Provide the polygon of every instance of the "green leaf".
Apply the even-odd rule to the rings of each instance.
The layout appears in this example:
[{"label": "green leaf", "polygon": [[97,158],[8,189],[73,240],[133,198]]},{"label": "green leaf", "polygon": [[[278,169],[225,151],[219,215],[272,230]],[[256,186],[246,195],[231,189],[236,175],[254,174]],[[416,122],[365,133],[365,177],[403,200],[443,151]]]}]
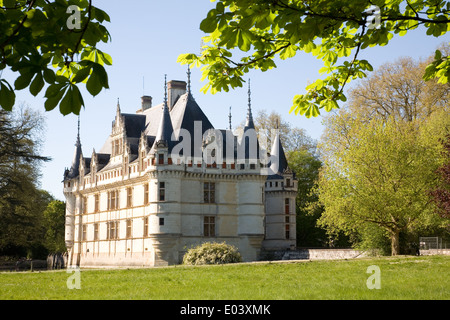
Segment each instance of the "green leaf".
[{"label": "green leaf", "polygon": [[[14,106],[16,96],[13,90],[7,81],[2,79],[0,82],[0,104],[2,108],[8,111],[11,111],[13,106]],[[3,84],[6,83],[7,85]]]},{"label": "green leaf", "polygon": [[29,89],[31,94],[34,96],[38,96],[37,95],[42,89],[45,83],[44,82],[43,77],[41,73],[37,73],[36,76],[31,84]]},{"label": "green leaf", "polygon": [[84,107],[84,102],[82,98],[81,94],[77,86],[75,85],[70,85],[63,99],[61,100],[60,105],[60,112],[64,115],[66,115],[72,112],[78,115],[81,109],[82,104]]},{"label": "green leaf", "polygon": [[216,14],[216,9],[213,9],[208,12],[207,18],[204,19],[200,24],[200,28],[203,32],[207,33],[211,33],[216,29],[218,22]]},{"label": "green leaf", "polygon": [[47,83],[52,84],[54,83],[56,78],[55,73],[53,70],[46,68],[45,68],[43,72],[44,78],[44,79]]},{"label": "green leaf", "polygon": [[88,67],[83,68],[79,70],[78,70],[76,74],[72,80],[75,84],[76,83],[84,82],[86,78],[90,75],[91,71],[91,66],[86,66]]},{"label": "green leaf", "polygon": [[291,45],[287,47],[280,52],[280,59],[285,60],[285,59],[294,57],[296,54],[296,50],[297,52],[298,47],[294,45]]},{"label": "green leaf", "polygon": [[32,79],[34,75],[35,74],[29,71],[28,72],[22,71],[21,75],[14,81],[15,90],[21,90],[26,88],[29,86]]},{"label": "green leaf", "polygon": [[112,65],[113,61],[112,62],[112,57],[108,54],[99,50],[100,56],[101,56],[101,60],[107,65]]},{"label": "green leaf", "polygon": [[109,88],[108,81],[108,77],[104,67],[98,64],[93,64],[92,67],[92,72],[87,82],[86,87],[89,92],[94,96],[98,95],[101,91],[104,88],[108,89]]},{"label": "green leaf", "polygon": [[[48,93],[49,95],[46,100],[44,105],[46,110],[46,111],[50,111],[54,109],[58,104],[62,98],[65,92],[68,85],[62,84],[57,84],[52,86],[50,86],[47,90],[46,95],[46,97]],[[49,91],[50,88],[50,93]]]},{"label": "green leaf", "polygon": [[67,86],[69,84],[63,83],[56,83],[58,84],[53,84],[48,87],[46,91],[45,96],[47,98],[51,98],[56,96],[57,95],[62,91],[63,87]]}]

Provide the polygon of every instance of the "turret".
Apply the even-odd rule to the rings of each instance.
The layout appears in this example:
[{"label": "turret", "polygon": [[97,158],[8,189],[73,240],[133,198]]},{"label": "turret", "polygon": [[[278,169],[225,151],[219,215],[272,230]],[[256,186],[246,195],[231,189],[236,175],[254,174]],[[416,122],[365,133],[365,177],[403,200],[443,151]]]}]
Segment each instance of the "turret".
[{"label": "turret", "polygon": [[80,137],[80,120],[78,117],[78,131],[74,155],[70,169],[65,170],[63,184],[64,182],[64,193],[66,200],[65,225],[65,240],[66,248],[70,251],[73,247],[74,243],[75,231],[75,221],[76,199],[74,192],[78,187],[79,183],[80,168],[80,164],[82,157],[82,151]]},{"label": "turret", "polygon": [[271,162],[270,166],[271,172],[265,184],[265,209],[266,213],[265,230],[265,238],[263,245],[265,249],[274,250],[284,250],[292,248],[296,246],[296,207],[297,185],[297,180],[294,174],[288,165],[280,138],[278,131],[274,140],[271,151]]}]

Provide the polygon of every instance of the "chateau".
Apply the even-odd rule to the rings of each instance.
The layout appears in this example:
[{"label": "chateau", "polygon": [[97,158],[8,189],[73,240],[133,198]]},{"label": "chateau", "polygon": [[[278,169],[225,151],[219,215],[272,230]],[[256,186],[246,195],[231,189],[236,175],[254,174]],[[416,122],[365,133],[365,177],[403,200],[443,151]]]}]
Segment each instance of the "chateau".
[{"label": "chateau", "polygon": [[98,153],[94,150],[89,158],[83,155],[79,133],[76,141],[74,157],[70,168],[65,170],[63,183],[66,200],[66,218],[65,235],[69,266],[161,266],[181,263],[184,253],[191,247],[207,241],[225,242],[238,248],[245,262],[258,260],[261,250],[281,250],[296,247],[296,221],[295,200],[297,192],[297,180],[288,166],[279,135],[275,135],[270,153],[261,148],[254,127],[249,93],[248,113],[242,137],[235,135],[230,128],[226,130],[215,129],[196,102],[190,91],[190,82],[172,80],[165,84],[165,96],[162,104],[153,105],[151,96],[143,96],[141,108],[134,114],[121,113],[119,102],[109,137]]}]

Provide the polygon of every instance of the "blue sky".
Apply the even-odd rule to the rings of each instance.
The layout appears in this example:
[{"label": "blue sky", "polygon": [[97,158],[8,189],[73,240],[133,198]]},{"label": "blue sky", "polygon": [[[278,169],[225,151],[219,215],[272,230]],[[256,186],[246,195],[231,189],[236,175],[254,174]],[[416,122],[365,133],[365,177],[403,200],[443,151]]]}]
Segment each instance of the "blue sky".
[{"label": "blue sky", "polygon": [[[95,99],[87,91],[82,91],[86,107],[81,113],[81,140],[84,156],[90,157],[94,148],[98,152],[111,132],[111,124],[115,116],[117,101],[119,97],[122,112],[133,113],[140,108],[140,98],[143,94],[152,96],[154,105],[162,102],[164,95],[164,73],[169,80],[186,80],[186,67],[176,63],[178,55],[182,53],[199,52],[203,34],[199,28],[200,22],[215,4],[207,0],[188,1],[184,0],[148,1],[141,0],[121,1],[93,0],[94,5],[106,11],[111,16],[111,22],[106,25],[112,37],[112,42],[100,47],[113,57],[113,66],[107,68],[110,89],[102,91]],[[319,77],[320,61],[308,54],[299,54],[294,58],[278,63],[278,68],[265,72],[253,71],[246,77],[251,78],[252,88],[252,106],[254,113],[261,109],[276,111],[293,126],[304,128],[312,138],[319,139],[323,130],[321,117],[309,119],[289,113],[294,95],[304,93],[306,85]],[[70,167],[77,133],[77,119],[76,115],[62,116],[57,109],[44,113],[46,120],[45,141],[42,154],[51,157],[52,161],[43,165],[42,170],[41,187],[60,200],[64,200],[61,181],[65,167]],[[206,94],[198,92],[204,83],[200,82],[201,75],[199,69],[193,69],[191,78],[194,97],[214,126],[219,129],[228,127],[228,112],[231,105],[233,127],[238,125],[246,118],[247,98],[247,87],[241,88],[226,93]],[[439,44],[449,40],[448,36],[437,38],[426,36],[424,30],[418,30],[401,37],[396,37],[385,47],[370,48],[361,52],[361,57],[369,60],[375,68],[387,62],[391,62],[403,56],[410,56],[414,58],[425,58],[433,53]],[[44,110],[44,91],[35,98],[27,90],[17,91],[17,102],[23,101],[31,107],[38,110]],[[6,71],[3,76],[12,83],[16,78]]]}]

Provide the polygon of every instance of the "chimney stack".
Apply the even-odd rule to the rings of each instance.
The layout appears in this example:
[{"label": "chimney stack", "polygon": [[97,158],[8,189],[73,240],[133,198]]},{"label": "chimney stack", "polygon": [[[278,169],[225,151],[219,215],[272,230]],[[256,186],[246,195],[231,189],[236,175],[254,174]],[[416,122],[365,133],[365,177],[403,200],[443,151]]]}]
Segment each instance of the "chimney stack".
[{"label": "chimney stack", "polygon": [[142,105],[142,110],[144,111],[152,107],[152,97],[150,96],[143,96],[141,97]]},{"label": "chimney stack", "polygon": [[168,82],[168,106],[171,111],[173,107],[181,95],[185,94],[186,92],[186,87],[187,83],[184,81],[172,80]]}]

